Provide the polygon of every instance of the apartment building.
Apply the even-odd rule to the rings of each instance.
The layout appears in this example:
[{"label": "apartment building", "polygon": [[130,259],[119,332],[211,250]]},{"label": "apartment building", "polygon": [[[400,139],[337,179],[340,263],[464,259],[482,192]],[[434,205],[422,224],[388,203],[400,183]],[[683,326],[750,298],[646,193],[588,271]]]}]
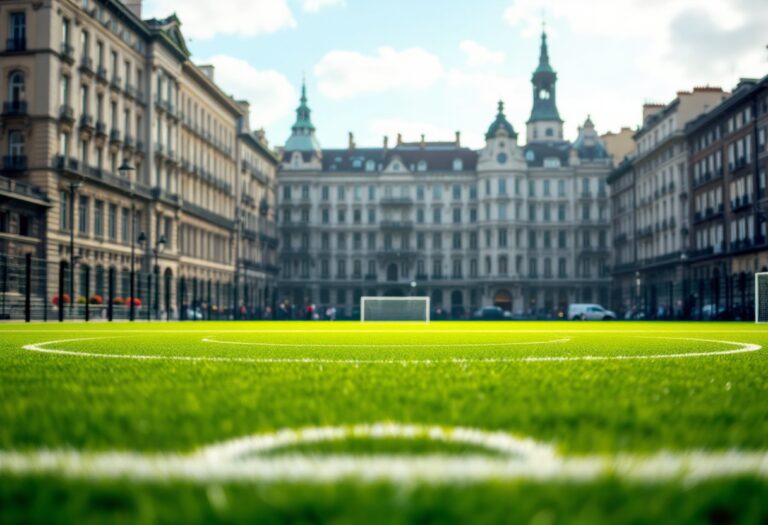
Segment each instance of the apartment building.
[{"label": "apartment building", "polygon": [[[1,96],[4,101],[1,123],[0,148],[5,152],[0,190],[10,197],[2,210],[5,253],[16,255],[31,253],[61,267],[66,291],[80,297],[93,294],[106,296],[111,283],[116,297],[138,297],[158,313],[183,314],[180,303],[196,308],[215,305],[217,310],[233,308],[238,203],[248,196],[237,192],[241,175],[240,140],[250,133],[238,127],[248,111],[214,83],[212,69],[192,64],[177,18],[140,20],[140,2],[130,8],[118,1],[52,0],[41,2],[14,0],[0,4],[0,20],[12,30],[0,54]],[[260,183],[242,188],[261,198],[265,187],[274,186],[274,169],[264,169]],[[275,166],[274,158],[263,140],[248,162]],[[51,278],[46,298],[58,295],[57,279]],[[273,216],[264,216],[265,227],[274,229]]]},{"label": "apartment building", "polygon": [[616,280],[614,291],[614,305],[621,310],[639,309],[652,316],[666,317],[684,311],[689,291],[684,289],[690,238],[689,203],[689,189],[687,172],[688,150],[684,129],[688,122],[718,105],[728,95],[719,88],[697,87],[690,91],[680,91],[672,102],[666,105],[646,104],[643,108],[643,126],[634,134],[635,150],[625,163],[618,166],[612,176],[614,237],[614,276]]},{"label": "apartment building", "polygon": [[690,274],[697,311],[704,315],[727,311],[750,319],[753,306],[754,272],[768,270],[768,245],[766,239],[766,215],[768,211],[766,200],[766,172],[768,165],[766,138],[768,131],[768,77],[742,80],[728,99],[717,107],[688,124],[685,129],[690,156],[688,170],[691,192],[690,220],[691,224]]}]

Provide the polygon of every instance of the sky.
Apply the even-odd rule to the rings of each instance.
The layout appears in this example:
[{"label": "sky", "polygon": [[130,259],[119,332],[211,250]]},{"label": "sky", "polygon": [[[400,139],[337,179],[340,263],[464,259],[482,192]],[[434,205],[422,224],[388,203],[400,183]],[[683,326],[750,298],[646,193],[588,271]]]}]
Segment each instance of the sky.
[{"label": "sky", "polygon": [[579,125],[590,115],[600,133],[640,125],[643,102],[669,103],[678,91],[704,85],[719,86],[730,92],[742,77],[758,78],[768,74],[768,4],[761,0],[408,0],[144,0],[143,18],[178,14],[195,63],[215,65],[215,81],[228,93],[251,102],[251,127],[265,129],[271,146],[284,145],[294,120],[302,78],[306,78],[307,92],[318,139],[324,148],[347,147],[349,132],[353,132],[357,146],[380,146],[385,134],[393,141],[399,132],[405,140],[418,140],[423,132],[428,140],[452,140],[456,131],[461,131],[462,144],[482,148],[485,132],[495,116],[497,101],[503,99],[507,116],[522,138],[532,102],[531,74],[538,61],[542,21],[546,24],[551,64],[558,73],[557,100],[567,139],[574,139]]}]

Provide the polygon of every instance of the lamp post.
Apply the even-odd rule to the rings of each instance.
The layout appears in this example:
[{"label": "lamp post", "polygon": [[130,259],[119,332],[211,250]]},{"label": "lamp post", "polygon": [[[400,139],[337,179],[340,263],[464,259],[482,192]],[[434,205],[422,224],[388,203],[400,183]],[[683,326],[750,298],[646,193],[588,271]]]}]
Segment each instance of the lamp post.
[{"label": "lamp post", "polygon": [[[74,271],[76,260],[74,250],[75,212],[74,214],[75,204],[75,198],[77,190],[82,186],[82,182],[78,180],[70,181],[69,188],[70,210],[69,209],[70,243],[70,257],[69,272],[70,284],[69,288],[70,302],[70,317],[73,318],[75,300],[74,289]],[[59,308],[64,308],[64,302],[63,297],[60,300]]]},{"label": "lamp post", "polygon": [[[135,192],[135,177],[131,177],[130,184],[130,192],[129,190],[131,205],[130,229],[131,249],[130,274],[130,294],[129,317],[130,321],[135,321],[135,244],[136,240],[135,231],[135,202],[134,198]],[[122,165],[117,169],[121,176],[128,178],[130,172],[135,172],[135,168],[129,164],[125,159]]]},{"label": "lamp post", "polygon": [[[151,251],[153,266],[152,272],[154,275],[154,301],[156,317],[159,319],[159,278],[160,276],[158,260],[159,253],[163,251],[167,241],[164,235],[160,235],[156,241],[154,246]],[[147,237],[145,233],[141,232],[137,241],[142,245],[142,249],[147,249],[143,246],[147,243]],[[152,296],[152,289],[148,290],[148,294]]]}]

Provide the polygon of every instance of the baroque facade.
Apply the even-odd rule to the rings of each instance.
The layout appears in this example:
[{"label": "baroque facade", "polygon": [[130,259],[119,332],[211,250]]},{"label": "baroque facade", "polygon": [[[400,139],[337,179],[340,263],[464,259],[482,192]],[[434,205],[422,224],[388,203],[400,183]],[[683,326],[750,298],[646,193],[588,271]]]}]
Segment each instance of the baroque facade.
[{"label": "baroque facade", "polygon": [[280,278],[280,298],[300,306],[311,302],[321,307],[332,306],[355,318],[361,295],[430,295],[433,310],[441,309],[459,318],[480,306],[494,304],[515,313],[557,317],[571,301],[609,302],[609,226],[606,181],[612,162],[589,117],[580,128],[575,142],[565,140],[556,101],[556,71],[550,66],[546,36],[542,34],[539,63],[532,77],[533,106],[526,130],[526,145],[519,144],[517,132],[505,116],[502,101],[485,136],[485,147],[478,151],[462,146],[459,132],[451,142],[404,142],[399,135],[394,145],[385,138],[382,147],[359,147],[350,133],[348,148],[323,150],[316,135],[304,87],[292,133],[284,148],[279,172]]},{"label": "baroque facade", "polygon": [[[140,2],[130,7],[118,1],[70,0],[11,0],[0,5],[0,21],[12,29],[0,52],[0,97],[4,101],[0,129],[0,148],[4,152],[0,188],[4,198],[0,210],[3,253],[12,256],[34,255],[49,261],[48,287],[39,292],[45,305],[58,293],[54,265],[62,265],[66,293],[79,297],[95,294],[105,297],[111,285],[121,298],[131,297],[131,266],[135,266],[135,296],[158,315],[184,315],[188,309],[234,310],[237,297],[265,297],[271,294],[271,277],[276,273],[274,216],[277,160],[269,150],[265,138],[248,127],[248,104],[234,100],[215,84],[213,68],[192,64],[177,18],[141,20]],[[259,261],[245,266],[243,259]]]}]

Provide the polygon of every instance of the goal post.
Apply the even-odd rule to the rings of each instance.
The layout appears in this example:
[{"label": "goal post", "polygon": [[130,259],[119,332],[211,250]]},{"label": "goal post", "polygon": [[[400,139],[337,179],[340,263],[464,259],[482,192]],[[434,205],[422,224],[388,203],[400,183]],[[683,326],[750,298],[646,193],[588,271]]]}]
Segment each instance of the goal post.
[{"label": "goal post", "polygon": [[760,272],[755,274],[755,323],[768,323],[768,272]]},{"label": "goal post", "polygon": [[409,321],[430,322],[430,298],[421,296],[417,297],[391,297],[363,296],[361,299],[361,322],[378,321]]}]

